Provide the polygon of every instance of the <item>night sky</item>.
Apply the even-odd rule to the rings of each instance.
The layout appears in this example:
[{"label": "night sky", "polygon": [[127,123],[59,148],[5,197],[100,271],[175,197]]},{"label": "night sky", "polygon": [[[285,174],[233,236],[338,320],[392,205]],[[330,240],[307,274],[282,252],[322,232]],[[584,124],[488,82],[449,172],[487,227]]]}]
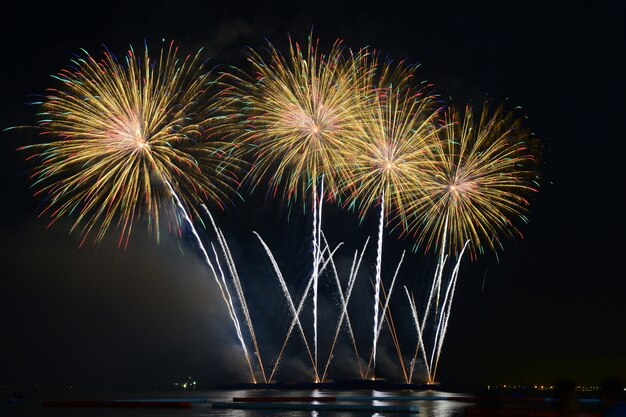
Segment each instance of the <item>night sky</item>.
[{"label": "night sky", "polygon": [[[34,124],[37,108],[28,104],[58,82],[51,78],[83,47],[99,58],[103,45],[122,56],[130,43],[140,49],[145,39],[153,52],[166,40],[173,40],[189,53],[202,47],[214,66],[244,66],[244,47],[264,48],[266,38],[281,48],[289,35],[304,43],[311,28],[325,47],[340,37],[352,49],[368,45],[393,58],[422,63],[417,77],[432,81],[441,95],[457,103],[503,102],[510,109],[521,105],[526,125],[542,140],[541,189],[531,206],[530,223],[522,229],[526,239],[507,242],[498,262],[492,254],[463,264],[441,366],[441,381],[475,386],[484,383],[550,383],[568,377],[581,384],[594,384],[610,373],[626,373],[626,283],[622,267],[625,252],[624,121],[624,11],[595,1],[588,7],[532,7],[523,2],[457,7],[447,2],[383,2],[375,5],[311,2],[295,5],[228,2],[192,4],[156,1],[130,5],[49,2],[42,6],[23,1],[4,6],[0,24],[2,57],[1,73],[0,128]],[[192,376],[207,386],[218,381],[233,382],[245,379],[245,370],[226,311],[192,241],[167,238],[160,244],[138,231],[127,250],[118,250],[113,236],[99,245],[80,248],[65,222],[46,230],[46,219],[37,220],[38,202],[29,190],[28,165],[16,148],[38,140],[30,129],[0,132],[2,199],[0,221],[0,384],[35,384],[149,387]],[[268,240],[295,291],[309,268],[308,215],[288,211],[260,190],[224,213],[213,209],[237,259],[242,259],[240,275],[250,296],[253,317],[260,333],[286,328],[287,323],[270,267],[252,233],[255,229]],[[332,242],[346,241],[340,264],[376,229],[376,218],[360,224],[353,214],[328,206],[323,223]],[[421,295],[436,264],[432,255],[412,254],[401,274],[402,283]],[[391,234],[385,240],[386,283],[403,249],[410,249],[413,243]],[[297,376],[302,364],[293,362],[283,368]],[[405,313],[405,336],[412,337],[410,321]],[[261,344],[270,352],[278,342],[265,341]],[[402,317],[402,301],[398,292],[398,317]],[[367,267],[373,271],[372,255]]]}]

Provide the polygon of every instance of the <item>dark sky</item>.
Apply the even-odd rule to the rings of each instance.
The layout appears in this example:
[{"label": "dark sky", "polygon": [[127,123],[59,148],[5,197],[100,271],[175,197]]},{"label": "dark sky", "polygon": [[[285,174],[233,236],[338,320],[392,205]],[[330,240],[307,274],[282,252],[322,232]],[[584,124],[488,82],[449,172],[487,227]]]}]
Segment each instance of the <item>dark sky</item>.
[{"label": "dark sky", "polygon": [[[140,48],[145,38],[154,51],[164,39],[173,39],[189,52],[203,46],[215,65],[241,65],[244,46],[263,47],[266,38],[284,46],[288,34],[304,42],[311,27],[326,46],[339,36],[351,47],[372,46],[394,58],[423,63],[418,75],[435,83],[439,92],[457,102],[491,100],[522,107],[528,125],[543,143],[541,192],[532,205],[531,224],[523,228],[526,239],[507,243],[499,264],[491,254],[473,263],[464,261],[441,365],[441,381],[473,384],[507,382],[549,383],[565,376],[590,385],[610,373],[626,373],[626,285],[622,268],[625,246],[624,128],[624,11],[597,1],[587,6],[539,7],[520,2],[457,7],[448,2],[385,2],[374,5],[309,2],[269,5],[229,2],[190,4],[154,1],[135,5],[91,4],[10,2],[0,16],[1,70],[0,127],[34,124],[36,108],[26,104],[57,83],[49,76],[65,66],[81,47],[98,57],[104,45],[121,56],[130,43]],[[167,239],[160,246],[138,232],[127,251],[119,251],[112,240],[81,249],[65,223],[46,230],[46,222],[36,220],[38,200],[32,199],[23,156],[14,149],[35,139],[25,130],[0,133],[3,202],[0,206],[0,317],[3,336],[0,345],[0,383],[89,384],[99,386],[154,386],[192,375],[204,383],[241,380],[246,374],[232,329],[214,284],[190,241]],[[241,264],[242,280],[250,295],[253,319],[263,335],[287,326],[271,270],[251,232],[257,229],[274,249],[294,290],[300,288],[308,266],[308,217],[291,215],[261,192],[216,217]],[[324,216],[331,240],[347,242],[340,260],[345,265],[353,250],[375,231],[375,219],[360,226],[351,214],[329,207]],[[401,274],[402,284],[422,293],[435,266],[432,257],[412,254]],[[392,235],[385,242],[386,283],[402,251],[413,245]],[[411,325],[398,292],[398,320],[406,338],[412,338]],[[367,304],[356,302],[354,307],[363,309],[356,326],[367,330]],[[269,335],[262,342],[269,359],[277,342]],[[300,364],[294,359],[283,370],[298,375]],[[367,297],[367,278],[358,296]],[[371,255],[367,267],[371,273],[374,261]],[[383,342],[383,362],[389,345]]]}]

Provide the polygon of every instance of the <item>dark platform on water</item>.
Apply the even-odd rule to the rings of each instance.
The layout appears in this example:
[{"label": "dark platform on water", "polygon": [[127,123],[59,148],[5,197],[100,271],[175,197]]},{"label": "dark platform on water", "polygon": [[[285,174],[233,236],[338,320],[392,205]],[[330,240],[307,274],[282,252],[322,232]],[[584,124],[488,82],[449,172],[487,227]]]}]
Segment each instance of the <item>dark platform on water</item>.
[{"label": "dark platform on water", "polygon": [[304,411],[358,411],[381,412],[414,413],[419,413],[418,406],[396,406],[380,405],[358,404],[316,403],[283,403],[267,402],[245,403],[214,402],[211,408],[218,409],[235,409],[239,410],[250,409],[263,409],[277,411],[277,410]]},{"label": "dark platform on water", "polygon": [[382,391],[403,390],[418,390],[439,389],[442,387],[438,384],[417,384],[395,383],[383,380],[355,379],[350,380],[339,380],[327,382],[285,382],[263,383],[247,383],[223,384],[215,386],[215,389],[236,390],[266,389],[289,390],[310,390],[314,389],[335,390],[378,390]]}]

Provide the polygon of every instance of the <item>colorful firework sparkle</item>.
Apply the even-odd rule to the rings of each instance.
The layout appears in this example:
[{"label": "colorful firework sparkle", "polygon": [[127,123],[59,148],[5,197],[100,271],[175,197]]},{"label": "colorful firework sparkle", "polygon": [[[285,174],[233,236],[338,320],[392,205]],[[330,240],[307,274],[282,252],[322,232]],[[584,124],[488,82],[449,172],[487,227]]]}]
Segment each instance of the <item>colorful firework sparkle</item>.
[{"label": "colorful firework sparkle", "polygon": [[362,131],[358,116],[361,105],[361,86],[351,70],[350,60],[345,57],[340,42],[336,42],[328,54],[321,54],[318,50],[318,44],[309,37],[309,42],[304,52],[298,43],[290,42],[287,59],[273,45],[269,45],[270,58],[266,60],[254,50],[249,51],[249,59],[256,77],[232,76],[233,85],[230,92],[234,101],[245,108],[246,128],[240,130],[242,140],[253,146],[254,163],[250,175],[255,185],[267,178],[271,189],[275,189],[284,184],[286,200],[307,196],[309,187],[316,184],[323,175],[328,197],[336,195],[337,186],[336,167],[340,165],[343,149],[353,140],[360,136]]},{"label": "colorful firework sparkle", "polygon": [[[42,104],[40,127],[56,141],[25,147],[39,164],[32,177],[38,194],[46,197],[43,212],[51,217],[51,224],[66,215],[76,216],[73,227],[84,241],[94,232],[97,243],[111,226],[121,229],[119,245],[126,246],[134,225],[146,216],[150,230],[158,234],[160,219],[189,226],[218,284],[246,358],[254,382],[257,378],[236,311],[241,310],[263,382],[273,381],[283,352],[295,326],[304,342],[312,365],[315,382],[326,379],[341,326],[346,323],[362,377],[375,376],[376,344],[386,318],[406,382],[411,381],[420,349],[430,382],[435,379],[452,306],[462,257],[467,247],[472,256],[502,246],[501,238],[519,235],[513,218],[525,218],[528,194],[536,191],[533,152],[528,148],[529,136],[519,120],[499,107],[491,114],[486,104],[478,117],[470,106],[462,114],[451,108],[442,122],[438,120],[441,111],[428,85],[411,86],[415,67],[378,63],[377,55],[364,49],[352,54],[336,42],[328,54],[322,54],[311,37],[305,50],[291,40],[287,58],[270,44],[267,61],[252,49],[248,58],[255,76],[225,74],[217,84],[204,69],[198,54],[180,60],[172,43],[152,63],[146,49],[142,59],[130,49],[123,63],[107,52],[99,62],[86,53],[55,77],[63,83],[62,90],[51,89]],[[275,271],[293,319],[273,367],[266,373],[240,278],[225,237],[204,205],[207,201],[223,207],[237,182],[236,177],[250,148],[253,159],[249,176],[254,187],[267,180],[275,195],[282,186],[286,202],[301,200],[304,207],[309,193],[313,200],[313,272],[297,306],[268,246],[258,237]],[[357,345],[348,314],[348,304],[367,242],[359,257],[356,251],[344,294],[333,257],[342,242],[332,249],[321,230],[325,183],[327,198],[345,197],[344,206],[357,208],[362,219],[372,206],[380,205],[374,298],[373,346],[367,370],[362,370]],[[405,287],[418,337],[413,361],[407,374],[391,314],[390,299],[404,256],[403,252],[387,293],[381,277],[383,228],[388,215],[416,238],[416,246],[439,249],[439,260],[425,310],[419,319],[416,302]],[[330,264],[340,298],[341,312],[323,373],[318,364],[317,294],[318,280]],[[212,261],[193,225],[192,217],[203,221],[197,207],[202,206],[213,227],[227,268],[223,269],[214,244]],[[299,317],[312,287],[314,308],[314,348],[310,349]],[[451,253],[458,255],[447,283],[443,282],[444,268]],[[427,321],[435,322],[434,342],[423,340]],[[239,304],[238,310],[229,290],[228,274]]]},{"label": "colorful firework sparkle", "polygon": [[168,49],[162,49],[156,62],[149,59],[147,46],[142,58],[130,48],[123,62],[107,51],[100,61],[86,54],[73,60],[71,66],[54,77],[63,83],[61,89],[49,89],[42,105],[40,126],[45,134],[54,137],[54,141],[20,148],[35,152],[30,158],[37,159],[38,165],[32,176],[38,195],[45,196],[45,207],[41,213],[50,215],[51,225],[64,215],[75,216],[72,231],[77,230],[83,241],[96,229],[94,242],[100,241],[112,224],[121,230],[119,245],[126,246],[133,227],[145,215],[150,229],[159,239],[159,223],[164,216],[168,223],[178,218],[166,183],[178,190],[185,209],[197,217],[196,205],[204,200],[223,206],[233,188],[235,176],[240,160],[229,155],[230,145],[215,138],[214,129],[223,118],[211,105],[212,83],[200,60],[200,53],[180,59],[176,47],[171,43]]},{"label": "colorful firework sparkle", "polygon": [[516,216],[527,222],[525,215],[529,203],[526,196],[537,191],[534,165],[535,158],[529,148],[530,139],[529,132],[522,127],[521,121],[499,107],[491,114],[486,103],[478,116],[472,106],[467,106],[463,115],[451,108],[446,118],[445,128],[441,130],[433,155],[434,162],[414,184],[414,188],[422,188],[426,193],[422,196],[417,195],[407,207],[414,217],[409,220],[409,227],[417,238],[417,246],[424,246],[426,251],[434,245],[441,245],[443,234],[448,233],[448,248],[440,248],[444,252],[459,253],[466,241],[470,241],[469,250],[474,258],[486,248],[495,251],[502,247],[502,237],[514,237],[521,234],[513,222]]}]

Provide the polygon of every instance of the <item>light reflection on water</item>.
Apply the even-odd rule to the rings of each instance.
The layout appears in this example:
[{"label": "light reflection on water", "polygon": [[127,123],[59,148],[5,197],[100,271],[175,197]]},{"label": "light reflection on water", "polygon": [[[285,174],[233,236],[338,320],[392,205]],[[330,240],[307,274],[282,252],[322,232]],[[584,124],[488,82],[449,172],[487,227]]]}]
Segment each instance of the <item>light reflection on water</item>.
[{"label": "light reflection on water", "polygon": [[[290,417],[367,417],[404,416],[427,417],[458,417],[463,415],[463,409],[471,404],[447,400],[439,401],[398,402],[373,400],[370,404],[381,405],[418,405],[420,414],[401,413],[328,411],[246,410],[215,410],[211,408],[211,402],[231,402],[233,397],[260,396],[342,396],[405,397],[409,396],[420,397],[440,397],[465,396],[465,394],[448,393],[437,391],[424,391],[416,392],[402,391],[386,392],[369,390],[349,391],[299,390],[290,391],[282,390],[219,390],[199,391],[152,392],[115,394],[107,393],[80,395],[72,393],[56,394],[42,394],[40,398],[31,397],[29,403],[20,405],[0,404],[0,415],[10,417],[170,417],[198,417],[202,416],[251,417],[285,416]],[[205,398],[209,401],[205,403],[194,403],[191,409],[125,408],[53,408],[41,407],[41,400],[68,400],[95,399],[102,400],[120,399],[158,398],[163,399]],[[368,404],[366,401],[358,404]]]}]

